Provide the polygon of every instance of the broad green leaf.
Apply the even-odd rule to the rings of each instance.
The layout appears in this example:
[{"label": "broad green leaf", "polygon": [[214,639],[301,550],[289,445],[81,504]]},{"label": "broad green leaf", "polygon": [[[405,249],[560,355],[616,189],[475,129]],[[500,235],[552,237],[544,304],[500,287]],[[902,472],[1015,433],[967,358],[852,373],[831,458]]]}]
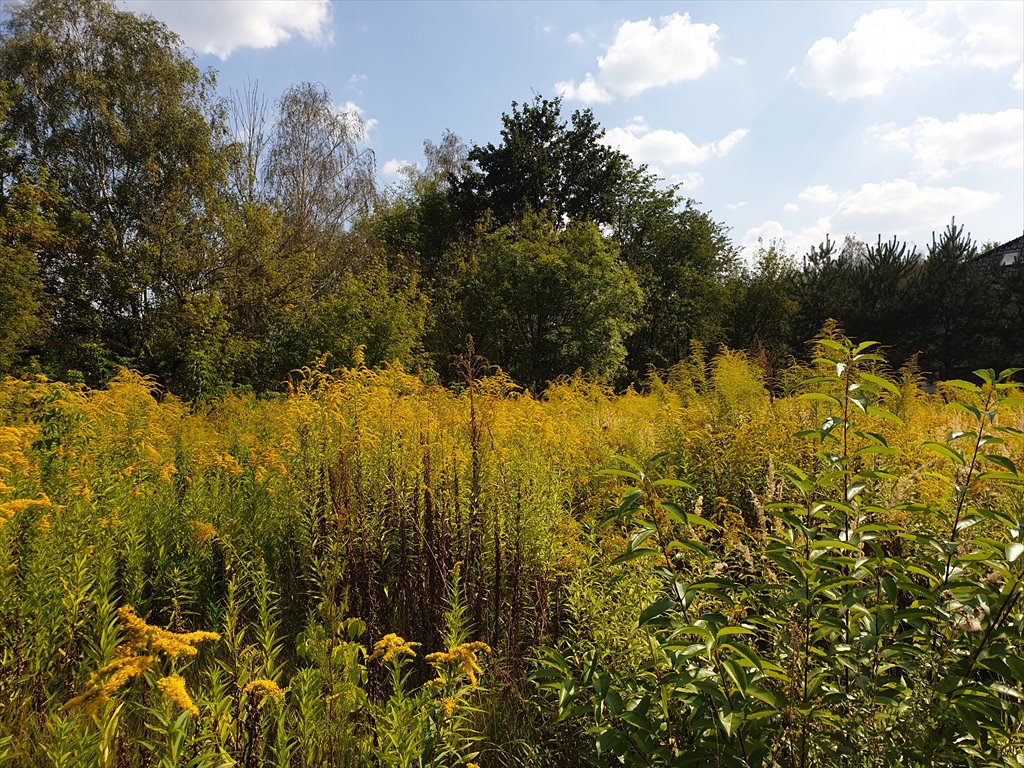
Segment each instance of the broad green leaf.
[{"label": "broad green leaf", "polygon": [[963,465],[966,463],[962,454],[949,446],[941,443],[930,441],[923,443],[923,447],[927,448],[938,455],[960,464]]}]

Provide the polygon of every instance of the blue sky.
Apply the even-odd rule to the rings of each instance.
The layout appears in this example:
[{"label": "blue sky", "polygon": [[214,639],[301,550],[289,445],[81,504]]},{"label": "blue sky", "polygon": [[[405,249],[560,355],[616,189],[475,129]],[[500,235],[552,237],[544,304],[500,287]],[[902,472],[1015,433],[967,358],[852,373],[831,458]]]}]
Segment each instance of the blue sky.
[{"label": "blue sky", "polygon": [[384,184],[396,180],[394,169],[402,162],[422,162],[423,140],[438,141],[447,128],[471,144],[498,140],[501,114],[514,102],[563,94],[563,111],[590,107],[607,131],[607,140],[674,183],[730,228],[733,241],[750,252],[759,239],[781,238],[796,256],[829,234],[836,240],[849,233],[866,240],[897,235],[923,246],[956,214],[979,241],[1006,241],[1024,232],[1024,2],[938,2],[895,4],[860,2],[421,2],[331,3],[321,0],[131,0],[123,5],[166,21],[196,53],[199,66],[216,68],[224,95],[253,79],[270,100],[298,81],[323,82],[339,107],[361,111]]}]

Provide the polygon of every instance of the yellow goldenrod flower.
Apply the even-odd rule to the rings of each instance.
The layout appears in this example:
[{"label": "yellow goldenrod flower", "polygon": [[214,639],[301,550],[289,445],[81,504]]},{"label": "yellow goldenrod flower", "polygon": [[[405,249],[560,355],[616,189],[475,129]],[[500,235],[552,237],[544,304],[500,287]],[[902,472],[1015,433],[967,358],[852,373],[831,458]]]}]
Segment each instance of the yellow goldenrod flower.
[{"label": "yellow goldenrod flower", "polygon": [[397,656],[403,654],[413,657],[417,656],[413,649],[422,645],[416,642],[407,642],[402,638],[394,633],[390,633],[377,642],[374,647],[373,653],[368,657],[368,662],[379,658],[382,663],[389,662]]},{"label": "yellow goldenrod flower", "polygon": [[441,702],[441,706],[445,714],[445,718],[451,718],[456,707],[456,703],[454,699],[446,696]]},{"label": "yellow goldenrod flower", "polygon": [[195,716],[199,715],[199,710],[190,697],[186,689],[184,679],[179,675],[174,674],[163,678],[156,683],[162,692],[182,709]]},{"label": "yellow goldenrod flower", "polygon": [[210,523],[198,520],[189,520],[188,524],[192,529],[195,539],[200,543],[205,543],[216,538],[218,534],[216,528]]},{"label": "yellow goldenrod flower", "polygon": [[444,665],[452,665],[458,668],[474,688],[478,683],[478,676],[482,674],[482,670],[478,663],[477,654],[482,651],[488,653],[492,653],[492,649],[485,643],[476,641],[452,647],[446,652],[431,653],[424,658],[437,669]]},{"label": "yellow goldenrod flower", "polygon": [[[92,676],[84,692],[67,703],[68,708],[83,706],[87,712],[95,713],[116,691],[160,662],[160,653],[172,659],[181,655],[192,656],[197,653],[195,645],[201,642],[221,639],[218,633],[200,631],[188,633],[176,633],[149,624],[135,614],[132,606],[123,606],[116,612],[126,632],[125,640],[115,648],[115,658]],[[179,692],[173,675],[162,679],[161,690],[172,699]],[[187,697],[182,680],[180,693]],[[182,704],[182,708],[191,710],[187,705]],[[180,703],[186,699],[174,699]]]},{"label": "yellow goldenrod flower", "polygon": [[267,679],[259,678],[261,679],[254,679],[243,688],[243,694],[262,693],[264,697],[270,697],[279,701],[283,699],[284,693],[274,681]]}]

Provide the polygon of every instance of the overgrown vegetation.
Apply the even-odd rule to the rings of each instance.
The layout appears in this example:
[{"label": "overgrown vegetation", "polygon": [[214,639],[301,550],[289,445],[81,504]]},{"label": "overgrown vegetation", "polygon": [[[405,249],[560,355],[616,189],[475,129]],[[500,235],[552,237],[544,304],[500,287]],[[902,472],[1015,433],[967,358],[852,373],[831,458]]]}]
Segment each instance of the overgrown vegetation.
[{"label": "overgrown vegetation", "polygon": [[564,380],[536,399],[465,355],[458,394],[396,369],[303,370],[286,397],[224,396],[193,410],[143,378],[124,371],[99,391],[43,380],[5,380],[0,395],[0,519],[0,754],[9,765],[706,765],[1018,765],[1024,748],[1021,690],[1021,541],[1024,404],[1005,374],[943,385],[936,396],[923,393],[913,368],[890,374],[879,356],[831,334],[818,342],[818,362],[781,371],[794,394],[772,398],[757,366],[741,353],[725,352],[708,361],[699,349],[640,394],[615,395],[582,379]]}]

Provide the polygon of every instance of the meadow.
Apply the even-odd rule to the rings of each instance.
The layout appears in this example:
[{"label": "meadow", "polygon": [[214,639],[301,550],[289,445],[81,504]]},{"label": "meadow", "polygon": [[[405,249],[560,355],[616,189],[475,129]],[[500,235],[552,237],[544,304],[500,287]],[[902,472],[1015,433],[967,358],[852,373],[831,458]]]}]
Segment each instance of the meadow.
[{"label": "meadow", "polygon": [[639,391],[616,393],[579,377],[559,380],[534,397],[475,357],[462,358],[460,385],[446,388],[396,367],[296,370],[282,395],[223,394],[186,404],[137,373],[123,371],[101,390],[34,377],[0,383],[0,766],[458,766],[693,765],[751,766],[1024,765],[1022,626],[1024,403],[1009,371],[940,384],[930,395],[913,365],[892,372],[873,348],[826,332],[811,364],[793,363],[771,376],[739,352],[694,353]]}]

